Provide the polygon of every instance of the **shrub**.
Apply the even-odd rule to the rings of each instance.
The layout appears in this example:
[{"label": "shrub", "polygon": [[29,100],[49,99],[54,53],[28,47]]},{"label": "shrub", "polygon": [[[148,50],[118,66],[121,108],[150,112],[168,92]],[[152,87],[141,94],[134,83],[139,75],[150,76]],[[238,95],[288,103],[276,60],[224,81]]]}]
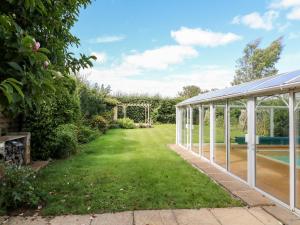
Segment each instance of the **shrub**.
[{"label": "shrub", "polygon": [[78,142],[84,144],[82,143],[87,143],[91,141],[96,139],[99,135],[99,133],[98,131],[91,128],[92,127],[82,125],[82,126],[79,127],[78,132]]},{"label": "shrub", "polygon": [[58,126],[55,130],[53,140],[53,148],[52,157],[57,158],[65,158],[76,152],[78,141],[77,137],[78,135],[78,129],[76,125],[72,124],[66,124]]},{"label": "shrub", "polygon": [[109,128],[112,129],[116,129],[121,128],[119,124],[115,121],[114,120],[111,124],[110,122]]},{"label": "shrub", "polygon": [[105,133],[108,128],[108,124],[107,120],[103,117],[99,115],[95,116],[92,120],[91,125],[92,123],[92,127],[96,128],[101,131]]},{"label": "shrub", "polygon": [[6,209],[14,209],[18,207],[37,207],[37,206],[43,198],[44,193],[37,189],[36,181],[36,172],[31,169],[32,168],[26,167],[19,167],[12,165],[6,165],[5,168],[4,176],[1,181],[0,186],[0,207]]},{"label": "shrub", "polygon": [[121,118],[123,119],[118,119],[117,122],[121,128],[126,129],[131,129],[135,128],[135,126],[134,121],[128,118]]}]

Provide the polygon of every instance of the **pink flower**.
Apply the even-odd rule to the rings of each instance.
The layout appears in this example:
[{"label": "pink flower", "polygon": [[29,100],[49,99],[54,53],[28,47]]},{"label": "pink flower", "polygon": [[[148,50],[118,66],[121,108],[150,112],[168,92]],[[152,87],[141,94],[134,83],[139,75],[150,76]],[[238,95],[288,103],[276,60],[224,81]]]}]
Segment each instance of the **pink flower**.
[{"label": "pink flower", "polygon": [[45,69],[47,69],[49,65],[49,62],[48,61],[44,61],[44,65],[43,65]]},{"label": "pink flower", "polygon": [[40,48],[40,43],[39,42],[35,42],[33,48],[34,53],[35,52],[39,50],[38,49]]}]

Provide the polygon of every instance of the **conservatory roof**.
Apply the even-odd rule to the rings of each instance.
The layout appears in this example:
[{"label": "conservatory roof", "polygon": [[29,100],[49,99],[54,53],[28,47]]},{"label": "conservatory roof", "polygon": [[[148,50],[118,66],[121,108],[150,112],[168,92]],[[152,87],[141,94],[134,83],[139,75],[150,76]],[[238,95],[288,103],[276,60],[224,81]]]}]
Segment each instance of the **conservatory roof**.
[{"label": "conservatory roof", "polygon": [[180,106],[192,104],[196,104],[210,101],[226,99],[232,97],[239,97],[252,95],[260,93],[264,93],[272,91],[276,91],[291,88],[300,87],[300,70],[290,72],[268,77],[256,80],[238,85],[205,93],[199,95],[185,100],[176,105]]}]

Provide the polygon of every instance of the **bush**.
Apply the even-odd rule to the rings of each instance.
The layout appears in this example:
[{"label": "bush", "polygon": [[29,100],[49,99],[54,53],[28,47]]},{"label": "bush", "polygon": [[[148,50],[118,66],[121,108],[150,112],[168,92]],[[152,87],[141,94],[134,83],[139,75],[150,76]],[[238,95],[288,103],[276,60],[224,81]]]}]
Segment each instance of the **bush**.
[{"label": "bush", "polygon": [[79,127],[78,134],[78,142],[82,144],[87,143],[94,140],[99,136],[99,132],[98,131],[91,128],[92,127],[82,125],[82,126]]},{"label": "bush", "polygon": [[6,209],[4,210],[10,209],[14,209],[18,207],[37,207],[40,202],[43,198],[43,193],[37,189],[36,181],[36,173],[31,168],[27,167],[19,167],[12,165],[6,165],[5,168],[4,176],[1,181],[0,186],[0,207]]},{"label": "bush", "polygon": [[78,138],[77,140],[78,133],[78,129],[76,125],[72,124],[66,124],[58,126],[55,130],[53,139],[53,143],[52,150],[53,148],[52,157],[57,158],[65,158],[76,152],[78,143]]},{"label": "bush", "polygon": [[95,116],[92,120],[91,125],[92,123],[92,127],[96,128],[102,132],[105,133],[109,126],[109,125],[106,119],[103,117],[99,115]]},{"label": "bush", "polygon": [[135,126],[134,121],[128,118],[121,118],[123,119],[118,119],[117,122],[121,128],[126,129],[131,129],[135,128]]}]

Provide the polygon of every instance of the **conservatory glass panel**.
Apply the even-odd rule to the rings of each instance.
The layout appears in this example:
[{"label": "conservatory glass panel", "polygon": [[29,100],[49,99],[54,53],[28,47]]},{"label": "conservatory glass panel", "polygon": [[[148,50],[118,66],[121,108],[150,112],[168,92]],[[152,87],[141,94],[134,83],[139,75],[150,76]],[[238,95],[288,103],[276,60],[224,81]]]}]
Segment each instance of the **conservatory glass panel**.
[{"label": "conservatory glass panel", "polygon": [[289,109],[288,104],[289,98],[289,94],[281,94],[265,97],[260,97],[256,99],[256,186],[262,190],[268,193],[286,203],[289,204],[289,148]]},{"label": "conservatory glass panel", "polygon": [[230,141],[229,152],[229,166],[228,170],[235,175],[246,181],[247,179],[247,140],[247,110],[246,108],[247,100],[243,99],[237,100],[229,101],[228,111],[229,115],[228,114],[229,120],[229,137]]},{"label": "conservatory glass panel", "polygon": [[199,110],[198,106],[196,106],[192,109],[193,111],[193,116],[192,123],[193,121],[192,130],[192,151],[197,154],[199,154],[199,148],[200,144],[199,139]]},{"label": "conservatory glass panel", "polygon": [[181,146],[182,144],[185,148],[187,145],[187,138],[186,134],[187,136],[186,120],[187,112],[186,108],[182,108],[184,109],[181,109]]},{"label": "conservatory glass panel", "polygon": [[300,93],[298,92],[299,93],[295,93],[295,116],[295,154],[296,172],[296,201],[295,199],[296,204],[296,208],[300,209]]},{"label": "conservatory glass panel", "polygon": [[203,130],[202,138],[203,142],[202,149],[202,156],[203,156],[208,159],[210,159],[210,106],[203,106],[202,111]]},{"label": "conservatory glass panel", "polygon": [[214,153],[214,161],[219,165],[224,168],[226,168],[226,162],[227,164],[226,156],[227,158],[226,149],[226,132],[225,127],[226,129],[225,122],[225,116],[226,102],[219,102],[215,104],[215,134]]}]

